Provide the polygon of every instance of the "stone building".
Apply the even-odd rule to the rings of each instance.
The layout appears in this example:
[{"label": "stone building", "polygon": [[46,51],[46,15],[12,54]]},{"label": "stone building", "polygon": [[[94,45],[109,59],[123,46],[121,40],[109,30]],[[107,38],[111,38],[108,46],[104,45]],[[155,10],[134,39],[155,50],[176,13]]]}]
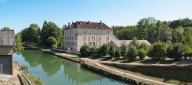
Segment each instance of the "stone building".
[{"label": "stone building", "polygon": [[13,51],[14,39],[14,31],[12,30],[0,30],[0,74],[11,74],[13,73],[12,60]]},{"label": "stone building", "polygon": [[115,37],[114,37],[112,29],[104,23],[101,22],[103,21],[97,22],[93,22],[87,21],[89,22],[82,21],[78,21],[74,23],[72,21],[72,24],[68,23],[68,26],[65,25],[64,28],[65,29],[64,32],[64,49],[66,50],[79,51],[82,45],[83,46],[85,44],[91,46],[97,46],[95,47],[101,46],[101,45],[110,43]]}]

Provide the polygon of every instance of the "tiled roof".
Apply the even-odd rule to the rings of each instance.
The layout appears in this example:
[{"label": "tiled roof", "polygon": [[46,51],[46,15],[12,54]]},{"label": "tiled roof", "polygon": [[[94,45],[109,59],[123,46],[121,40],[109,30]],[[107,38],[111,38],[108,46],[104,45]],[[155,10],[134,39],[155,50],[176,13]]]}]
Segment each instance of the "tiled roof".
[{"label": "tiled roof", "polygon": [[67,27],[65,28],[67,29],[71,29],[69,28],[73,29],[77,28],[81,28],[84,29],[82,28],[89,29],[110,29],[110,27],[106,25],[107,24],[100,22],[102,21],[98,22],[93,22],[87,21],[89,22],[82,21],[78,21],[74,23],[73,23]]},{"label": "tiled roof", "polygon": [[5,30],[0,30],[0,46],[13,46],[14,44],[14,31],[13,30],[3,31]]},{"label": "tiled roof", "polygon": [[[128,45],[131,44],[132,40],[114,40],[111,42],[115,42],[114,43],[117,47],[121,47],[122,44]],[[145,43],[147,45],[152,45],[146,40],[137,40],[140,44],[143,43]]]}]

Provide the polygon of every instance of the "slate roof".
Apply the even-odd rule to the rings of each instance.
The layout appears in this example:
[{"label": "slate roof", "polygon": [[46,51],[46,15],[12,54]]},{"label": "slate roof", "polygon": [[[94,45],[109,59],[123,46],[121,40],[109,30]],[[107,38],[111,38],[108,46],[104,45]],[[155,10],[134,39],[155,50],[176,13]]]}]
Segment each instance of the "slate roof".
[{"label": "slate roof", "polygon": [[0,30],[0,46],[13,46],[14,44],[14,31],[12,30],[4,31],[6,30]]},{"label": "slate roof", "polygon": [[87,21],[89,22],[82,21],[78,21],[74,23],[72,21],[72,24],[70,24],[65,28],[67,29],[71,29],[80,28],[84,29],[82,28],[89,29],[112,29],[104,23],[101,22],[103,21],[97,22],[93,22]]},{"label": "slate roof", "polygon": [[[114,40],[110,42],[113,42],[117,47],[121,47],[123,43],[124,44],[127,45],[131,44],[132,40]],[[140,44],[143,43],[145,43],[147,45],[152,45],[146,40],[137,40]]]}]

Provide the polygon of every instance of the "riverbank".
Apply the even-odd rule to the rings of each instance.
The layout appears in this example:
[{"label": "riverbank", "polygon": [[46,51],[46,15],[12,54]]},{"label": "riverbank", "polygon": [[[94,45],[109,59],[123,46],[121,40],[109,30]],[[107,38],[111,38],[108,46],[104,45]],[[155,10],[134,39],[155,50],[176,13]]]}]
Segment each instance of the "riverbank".
[{"label": "riverbank", "polygon": [[79,63],[84,67],[96,72],[112,78],[126,82],[132,83],[135,84],[149,84],[162,85],[166,85],[169,83],[166,83],[159,79],[158,81],[157,78],[144,77],[144,76],[139,75],[135,75],[135,74],[128,71],[124,71],[120,69],[111,67],[100,63],[94,60],[85,58],[79,58],[78,56],[74,55],[73,55],[62,53],[57,52],[53,51],[43,51],[45,52],[62,58],[72,61]]}]

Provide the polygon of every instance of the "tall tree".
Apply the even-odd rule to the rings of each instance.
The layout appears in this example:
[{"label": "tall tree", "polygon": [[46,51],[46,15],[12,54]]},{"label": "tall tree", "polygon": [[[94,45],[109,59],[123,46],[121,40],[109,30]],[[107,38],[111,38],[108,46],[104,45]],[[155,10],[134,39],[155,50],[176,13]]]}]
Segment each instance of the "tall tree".
[{"label": "tall tree", "polygon": [[14,49],[17,53],[18,53],[22,52],[24,49],[22,44],[21,33],[17,33],[15,37],[16,46],[15,44]]},{"label": "tall tree", "polygon": [[21,32],[23,42],[25,42],[31,44],[39,44],[40,42],[40,27],[36,24],[32,24],[27,28],[26,28],[23,30]]},{"label": "tall tree", "polygon": [[[60,42],[61,41],[62,33],[61,29],[54,23],[52,22],[48,22],[47,24],[46,20],[43,25],[43,27],[41,31],[41,35],[40,33],[41,37],[41,44],[46,46],[51,47],[50,44],[50,42],[48,42],[48,38],[51,37],[53,37],[58,41],[56,42]],[[56,44],[58,45],[59,43]]]},{"label": "tall tree", "polygon": [[158,38],[159,40],[165,42],[173,40],[172,39],[172,30],[169,26],[168,28],[168,25],[163,25],[165,24],[161,25],[158,31]]},{"label": "tall tree", "polygon": [[152,17],[148,17],[150,18],[144,18],[140,20],[137,24],[138,32],[138,38],[143,40],[148,38],[148,29],[154,27],[154,25],[156,22],[156,20]]}]

